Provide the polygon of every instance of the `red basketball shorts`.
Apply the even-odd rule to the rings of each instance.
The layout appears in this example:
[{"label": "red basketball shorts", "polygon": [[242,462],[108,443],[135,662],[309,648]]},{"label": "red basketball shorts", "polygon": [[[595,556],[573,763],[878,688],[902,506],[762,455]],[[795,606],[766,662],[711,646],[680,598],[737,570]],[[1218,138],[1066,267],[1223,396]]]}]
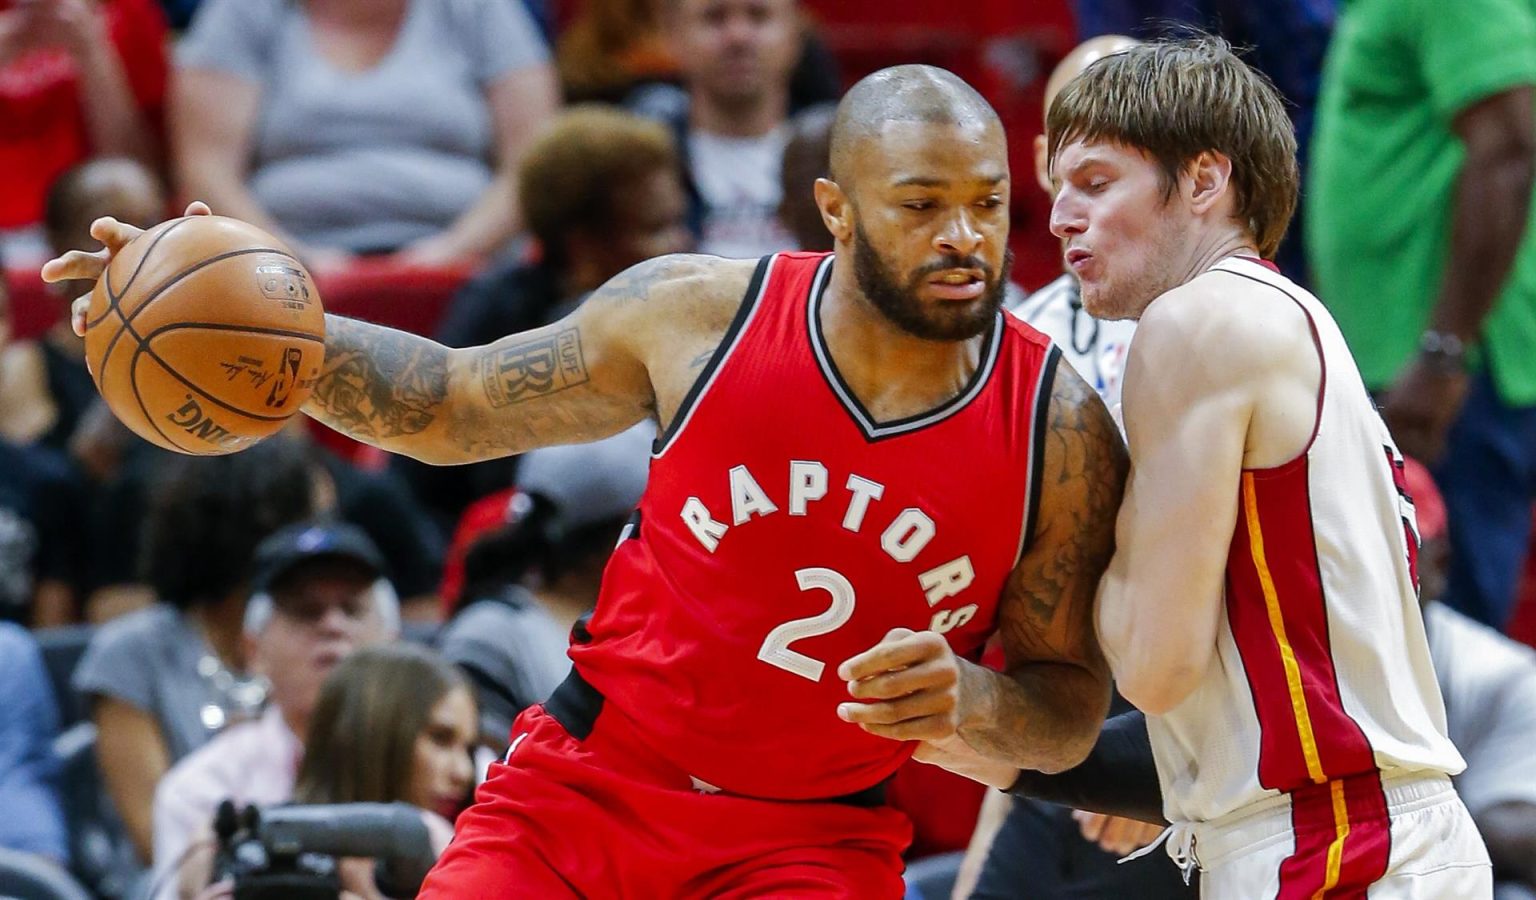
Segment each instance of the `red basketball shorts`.
[{"label": "red basketball shorts", "polygon": [[472,808],[458,819],[455,838],[418,894],[428,900],[519,897],[542,898],[900,898],[903,893],[901,854],[912,838],[906,816],[886,806],[865,807],[837,801],[780,802],[698,791],[691,778],[646,748],[622,713],[608,705],[597,713],[584,739],[578,739],[541,705],[522,712],[511,731],[514,743],[505,762],[493,764]]}]

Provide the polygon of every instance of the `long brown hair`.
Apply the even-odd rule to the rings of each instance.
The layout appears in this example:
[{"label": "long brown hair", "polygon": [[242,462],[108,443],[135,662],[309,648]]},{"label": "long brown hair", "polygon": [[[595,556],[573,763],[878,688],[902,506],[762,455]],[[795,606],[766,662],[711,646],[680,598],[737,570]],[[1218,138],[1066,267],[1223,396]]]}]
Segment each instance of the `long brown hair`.
[{"label": "long brown hair", "polygon": [[1251,233],[1262,257],[1273,257],[1295,209],[1299,183],[1294,130],[1280,95],[1268,79],[1235,56],[1225,40],[1207,35],[1137,45],[1096,61],[1057,95],[1046,116],[1050,158],[1053,163],[1062,146],[1077,140],[1115,142],[1144,152],[1159,163],[1166,197],[1171,196],[1182,169],[1204,151],[1216,151],[1231,159],[1238,217]]},{"label": "long brown hair", "polygon": [[293,797],[300,804],[402,801],[411,782],[416,739],[426,727],[432,708],[454,688],[469,686],[459,669],[425,649],[411,644],[389,644],[360,649],[344,659],[326,679],[310,721],[304,754]]}]

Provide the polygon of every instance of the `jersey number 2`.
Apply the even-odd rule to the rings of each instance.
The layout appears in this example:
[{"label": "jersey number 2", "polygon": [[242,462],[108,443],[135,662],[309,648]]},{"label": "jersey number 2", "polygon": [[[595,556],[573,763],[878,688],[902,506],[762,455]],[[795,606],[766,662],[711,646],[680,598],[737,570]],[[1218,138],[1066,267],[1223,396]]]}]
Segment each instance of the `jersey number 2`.
[{"label": "jersey number 2", "polygon": [[855,608],[855,593],[852,585],[845,576],[831,569],[819,567],[800,569],[794,573],[801,591],[817,589],[825,590],[831,595],[832,603],[827,610],[815,616],[788,621],[770,630],[758,652],[758,659],[815,682],[819,681],[825,669],[825,663],[790,649],[789,645],[795,641],[828,633],[839,628],[849,620]]}]

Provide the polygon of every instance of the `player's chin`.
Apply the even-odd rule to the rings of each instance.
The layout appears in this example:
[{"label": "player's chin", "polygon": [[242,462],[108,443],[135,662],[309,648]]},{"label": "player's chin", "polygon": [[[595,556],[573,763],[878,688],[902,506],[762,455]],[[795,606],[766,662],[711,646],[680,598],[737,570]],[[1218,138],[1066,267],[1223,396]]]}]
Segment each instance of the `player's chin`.
[{"label": "player's chin", "polygon": [[950,341],[966,340],[982,334],[990,325],[995,315],[995,307],[984,298],[976,301],[968,301],[962,304],[954,301],[943,301],[941,305],[929,306],[926,317],[926,336],[933,340]]},{"label": "player's chin", "polygon": [[1095,319],[1104,320],[1114,320],[1128,318],[1127,314],[1119,303],[1115,302],[1114,295],[1101,284],[1081,283],[1080,288],[1080,296],[1083,310]]}]

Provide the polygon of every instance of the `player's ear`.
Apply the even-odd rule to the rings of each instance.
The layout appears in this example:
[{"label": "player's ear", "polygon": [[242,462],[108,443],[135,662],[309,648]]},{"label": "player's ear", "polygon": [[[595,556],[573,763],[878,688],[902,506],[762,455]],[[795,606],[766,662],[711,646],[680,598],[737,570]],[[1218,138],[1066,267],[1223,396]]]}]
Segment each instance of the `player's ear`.
[{"label": "player's ear", "polygon": [[814,186],[814,196],[824,222],[829,231],[837,242],[845,243],[851,239],[854,230],[853,205],[841,186],[827,178],[818,178]]},{"label": "player's ear", "polygon": [[1036,178],[1039,185],[1049,196],[1054,197],[1055,193],[1050,177],[1048,150],[1048,141],[1044,134],[1035,135],[1033,146]]},{"label": "player's ear", "polygon": [[1206,213],[1225,195],[1230,184],[1232,166],[1230,158],[1219,152],[1208,150],[1202,152],[1186,166],[1185,174],[1188,180],[1186,186],[1192,210],[1197,213]]}]

